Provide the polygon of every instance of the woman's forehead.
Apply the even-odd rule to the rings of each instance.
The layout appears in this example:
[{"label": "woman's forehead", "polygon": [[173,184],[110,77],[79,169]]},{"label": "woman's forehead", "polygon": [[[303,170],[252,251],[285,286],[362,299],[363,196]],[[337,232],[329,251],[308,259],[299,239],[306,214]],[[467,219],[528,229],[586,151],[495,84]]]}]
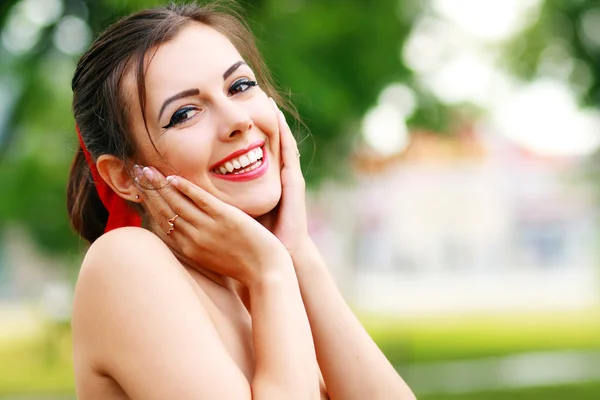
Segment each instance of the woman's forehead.
[{"label": "woman's forehead", "polygon": [[193,81],[212,80],[222,78],[223,73],[234,63],[242,59],[240,54],[227,37],[211,27],[198,23],[191,23],[180,31],[174,39],[161,45],[150,54],[151,58],[146,73],[146,83],[151,85],[157,89],[163,89],[171,91],[188,87]]},{"label": "woman's forehead", "polygon": [[[192,23],[185,27],[171,40],[149,51],[145,58],[144,75],[145,107],[148,118],[155,115],[164,100],[181,91],[192,89],[206,89],[213,85],[222,86],[224,72],[237,62],[243,60],[240,54],[227,37],[216,30],[206,25],[198,23]],[[122,92],[130,112],[129,123],[135,125],[137,119],[141,119],[141,113],[138,95],[136,60],[132,59],[129,67],[122,80]]]}]

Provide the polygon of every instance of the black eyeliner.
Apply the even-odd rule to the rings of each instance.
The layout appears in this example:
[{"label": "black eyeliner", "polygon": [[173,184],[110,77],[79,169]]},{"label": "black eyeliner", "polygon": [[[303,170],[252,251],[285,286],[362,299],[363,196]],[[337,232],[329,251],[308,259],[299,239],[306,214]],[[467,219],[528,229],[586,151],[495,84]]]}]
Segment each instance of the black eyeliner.
[{"label": "black eyeliner", "polygon": [[[258,82],[249,78],[241,78],[232,83],[229,90],[230,91],[237,86],[242,85],[247,85],[248,88],[235,93],[234,94],[242,93],[247,91],[254,87],[258,86]],[[162,129],[168,129],[178,125],[187,121],[192,117],[179,121],[173,121],[173,118],[180,112],[187,112],[196,108],[192,106],[186,106],[175,111],[170,120],[168,124],[162,127]]]}]

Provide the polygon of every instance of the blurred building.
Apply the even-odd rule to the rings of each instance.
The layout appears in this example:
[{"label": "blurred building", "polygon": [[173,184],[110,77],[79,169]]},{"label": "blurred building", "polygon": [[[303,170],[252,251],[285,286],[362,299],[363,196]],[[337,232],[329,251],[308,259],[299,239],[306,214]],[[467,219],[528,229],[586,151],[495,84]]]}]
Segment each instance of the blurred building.
[{"label": "blurred building", "polygon": [[395,312],[403,314],[426,314],[534,310],[578,309],[597,304],[599,291],[596,263],[596,208],[593,183],[582,176],[582,159],[541,157],[528,152],[499,137],[484,135],[469,129],[454,137],[446,137],[422,132],[413,134],[407,148],[399,155],[383,158],[365,150],[355,157],[355,181],[353,185],[329,184],[311,197],[312,232],[333,269],[346,295],[357,307],[365,310]]}]

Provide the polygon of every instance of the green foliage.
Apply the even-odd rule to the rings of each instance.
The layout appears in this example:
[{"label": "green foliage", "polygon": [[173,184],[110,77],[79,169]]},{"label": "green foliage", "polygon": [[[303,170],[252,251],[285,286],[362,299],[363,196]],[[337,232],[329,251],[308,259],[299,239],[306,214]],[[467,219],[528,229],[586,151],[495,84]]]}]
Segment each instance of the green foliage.
[{"label": "green foliage", "polygon": [[545,0],[536,23],[512,41],[506,48],[505,56],[506,64],[516,73],[523,78],[530,79],[538,75],[567,80],[577,92],[583,105],[600,107],[600,39],[597,32],[598,20],[600,16],[600,5],[597,0]]},{"label": "green foliage", "polygon": [[17,123],[12,127],[14,138],[1,161],[0,180],[3,184],[3,195],[0,204],[0,220],[9,223],[21,223],[29,227],[32,235],[46,249],[61,253],[72,247],[76,236],[71,233],[66,212],[65,193],[69,167],[76,141],[73,136],[73,125],[70,109],[70,97],[69,82],[74,60],[60,56],[56,51],[50,50],[37,57],[37,62],[29,68],[27,86],[16,110],[15,119]]},{"label": "green foliage", "polygon": [[[289,88],[296,104],[313,137],[302,142],[304,170],[312,162],[306,178],[313,181],[340,170],[340,161],[345,159],[356,135],[356,126],[363,114],[375,101],[382,88],[391,82],[408,80],[411,72],[403,65],[400,55],[402,43],[410,31],[412,20],[402,3],[409,5],[410,1],[381,0],[367,4],[362,1],[322,1],[288,2],[276,0],[265,0],[255,7],[247,7],[254,30],[259,38],[259,44],[274,75],[284,88]],[[313,161],[313,144],[316,149]]]}]

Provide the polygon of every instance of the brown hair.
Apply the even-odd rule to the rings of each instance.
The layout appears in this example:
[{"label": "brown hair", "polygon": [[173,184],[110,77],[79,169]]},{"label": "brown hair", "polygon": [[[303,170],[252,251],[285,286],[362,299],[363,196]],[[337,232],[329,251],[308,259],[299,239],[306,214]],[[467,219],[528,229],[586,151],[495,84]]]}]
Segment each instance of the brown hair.
[{"label": "brown hair", "polygon": [[[191,23],[200,23],[212,27],[228,38],[255,73],[260,87],[283,108],[297,118],[296,112],[276,91],[269,73],[258,51],[253,34],[231,5],[227,6],[214,3],[200,6],[195,4],[169,6],[141,11],[123,18],[106,29],[92,44],[79,61],[72,80],[73,100],[73,113],[84,143],[95,161],[102,154],[115,155],[128,164],[135,153],[135,147],[128,128],[127,113],[127,97],[123,92],[121,83],[126,73],[133,72],[137,81],[138,102],[144,115],[145,101],[144,57],[148,51],[174,38],[181,29]],[[97,193],[83,151],[80,147],[76,152],[71,168],[67,191],[67,206],[71,223],[78,233],[91,243],[103,234],[109,216]]]}]

